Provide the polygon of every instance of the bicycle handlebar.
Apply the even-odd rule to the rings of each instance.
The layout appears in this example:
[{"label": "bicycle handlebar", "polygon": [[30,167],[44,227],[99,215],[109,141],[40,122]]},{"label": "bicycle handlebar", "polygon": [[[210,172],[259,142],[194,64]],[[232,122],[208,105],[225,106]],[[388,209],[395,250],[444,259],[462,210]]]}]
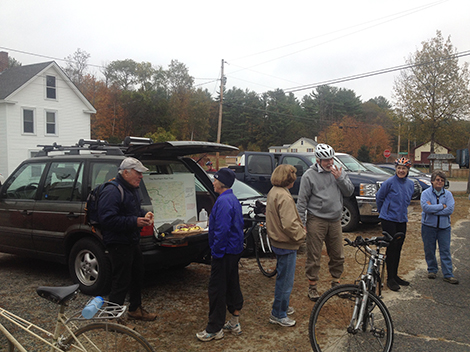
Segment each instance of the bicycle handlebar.
[{"label": "bicycle handlebar", "polygon": [[[364,237],[358,235],[354,241],[352,241],[347,238],[343,239],[347,242],[346,245],[357,247],[371,245],[376,245],[380,247],[387,247],[394,238],[388,232],[384,231],[382,232],[383,236],[383,237],[362,238]],[[396,234],[395,233],[395,237],[401,236],[404,234],[400,232]]]}]

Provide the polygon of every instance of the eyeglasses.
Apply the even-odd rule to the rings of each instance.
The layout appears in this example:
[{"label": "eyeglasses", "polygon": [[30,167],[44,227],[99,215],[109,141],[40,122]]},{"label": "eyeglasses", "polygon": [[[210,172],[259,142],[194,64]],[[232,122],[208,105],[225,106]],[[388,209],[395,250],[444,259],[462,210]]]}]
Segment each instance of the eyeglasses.
[{"label": "eyeglasses", "polygon": [[445,182],[445,180],[440,178],[436,178],[435,181],[436,182],[443,182],[441,183]]}]

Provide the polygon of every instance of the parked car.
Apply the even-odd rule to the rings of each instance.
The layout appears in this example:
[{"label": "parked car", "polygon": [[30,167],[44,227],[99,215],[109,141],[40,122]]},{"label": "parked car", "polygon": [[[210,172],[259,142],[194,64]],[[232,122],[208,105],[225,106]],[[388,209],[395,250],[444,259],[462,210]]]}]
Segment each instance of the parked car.
[{"label": "parked car", "polygon": [[[413,167],[410,167],[409,175],[410,179],[417,179],[421,186],[423,191],[429,187],[431,186],[431,175],[427,173],[425,173]],[[395,165],[393,164],[375,164],[379,167],[382,168],[391,174],[395,174]],[[444,187],[447,188],[445,189],[449,188],[450,183],[447,179]]]},{"label": "parked car", "polygon": [[23,255],[67,264],[73,281],[79,284],[82,292],[89,295],[106,294],[110,283],[110,264],[107,258],[100,231],[87,225],[84,220],[86,198],[91,189],[115,176],[122,160],[128,155],[140,159],[149,170],[145,173],[140,187],[143,208],[155,214],[155,226],[144,227],[141,232],[141,244],[146,270],[185,266],[192,262],[208,262],[210,255],[206,231],[190,236],[171,235],[173,225],[180,222],[186,223],[195,221],[202,208],[210,212],[217,196],[205,171],[192,159],[185,155],[213,152],[234,151],[238,148],[216,143],[200,142],[176,142],[133,144],[131,138],[119,146],[110,146],[102,141],[80,141],[77,146],[65,147],[55,145],[47,146],[35,157],[23,161],[0,188],[0,252]]},{"label": "parked car", "polygon": [[[234,194],[242,205],[243,216],[248,215],[251,210],[250,206],[254,206],[257,200],[266,201],[266,196],[252,187],[248,185],[242,181],[235,179],[233,184],[231,188]],[[212,182],[214,179],[214,173],[207,173]]]},{"label": "parked car", "polygon": [[[384,168],[381,168],[371,163],[368,163],[362,162],[363,166],[369,171],[375,173],[381,174],[385,174],[391,176],[394,174],[391,174],[389,170],[385,170]],[[412,196],[412,200],[417,200],[421,198],[422,188],[418,180],[410,177],[414,183],[414,192]]]}]

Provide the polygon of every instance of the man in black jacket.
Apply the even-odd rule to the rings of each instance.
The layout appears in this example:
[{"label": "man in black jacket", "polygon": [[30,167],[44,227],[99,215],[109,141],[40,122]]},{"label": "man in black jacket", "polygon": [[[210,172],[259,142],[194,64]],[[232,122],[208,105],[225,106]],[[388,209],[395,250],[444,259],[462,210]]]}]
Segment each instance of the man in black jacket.
[{"label": "man in black jacket", "polygon": [[144,226],[151,226],[153,222],[153,216],[151,212],[146,213],[141,207],[141,201],[139,191],[140,182],[143,177],[142,173],[148,170],[140,161],[134,158],[128,157],[122,161],[116,180],[123,190],[123,197],[120,189],[113,185],[106,186],[100,195],[98,206],[98,214],[104,242],[112,263],[112,279],[111,292],[109,296],[109,301],[120,305],[124,304],[127,293],[129,293],[129,308],[128,317],[132,319],[150,321],[156,319],[157,314],[148,312],[142,308],[141,293],[144,271],[143,258],[139,243],[140,239],[140,229]]}]

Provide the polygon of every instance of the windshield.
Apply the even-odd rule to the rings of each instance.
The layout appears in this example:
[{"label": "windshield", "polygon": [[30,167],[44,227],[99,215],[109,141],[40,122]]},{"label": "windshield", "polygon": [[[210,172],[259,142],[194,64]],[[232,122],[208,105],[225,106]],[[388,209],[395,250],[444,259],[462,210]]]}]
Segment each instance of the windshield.
[{"label": "windshield", "polygon": [[381,168],[369,163],[362,163],[362,164],[368,171],[373,173],[380,174],[390,175],[388,172]]},{"label": "windshield", "polygon": [[367,172],[367,169],[356,159],[352,156],[347,154],[339,155],[334,156],[346,167],[348,171],[357,172]]}]

